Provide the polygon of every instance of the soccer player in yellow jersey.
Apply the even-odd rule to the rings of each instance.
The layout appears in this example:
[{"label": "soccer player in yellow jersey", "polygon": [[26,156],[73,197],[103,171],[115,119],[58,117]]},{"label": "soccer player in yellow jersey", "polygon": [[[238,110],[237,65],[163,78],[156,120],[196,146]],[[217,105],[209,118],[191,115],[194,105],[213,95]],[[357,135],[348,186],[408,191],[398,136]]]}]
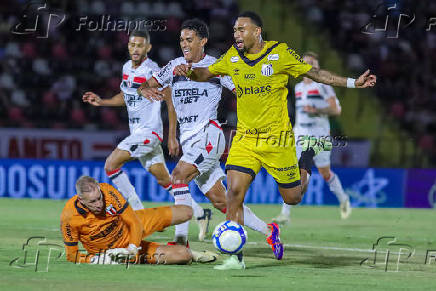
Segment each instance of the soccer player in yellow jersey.
[{"label": "soccer player in yellow jersey", "polygon": [[[243,224],[243,203],[246,191],[262,166],[274,177],[278,185],[279,191],[285,203],[294,205],[300,202],[307,186],[313,163],[313,156],[328,146],[318,140],[304,139],[302,157],[297,161],[294,139],[287,109],[287,90],[286,85],[290,76],[294,77],[305,76],[317,82],[335,86],[354,88],[363,88],[375,86],[377,76],[369,74],[369,70],[356,79],[337,76],[328,71],[314,68],[304,62],[300,56],[286,44],[275,41],[263,41],[262,36],[262,20],[255,12],[244,12],[238,16],[234,26],[235,44],[215,63],[206,68],[193,68],[188,64],[178,65],[173,74],[187,77],[194,81],[205,81],[218,75],[230,75],[237,91],[237,114],[238,118],[237,131],[233,139],[226,166],[228,186],[227,201],[227,219]],[[241,254],[237,259],[234,255],[222,265],[220,269],[242,269],[244,265]],[[270,242],[277,246],[276,256],[283,255],[283,248],[279,238],[279,230],[277,226],[275,239]]]}]

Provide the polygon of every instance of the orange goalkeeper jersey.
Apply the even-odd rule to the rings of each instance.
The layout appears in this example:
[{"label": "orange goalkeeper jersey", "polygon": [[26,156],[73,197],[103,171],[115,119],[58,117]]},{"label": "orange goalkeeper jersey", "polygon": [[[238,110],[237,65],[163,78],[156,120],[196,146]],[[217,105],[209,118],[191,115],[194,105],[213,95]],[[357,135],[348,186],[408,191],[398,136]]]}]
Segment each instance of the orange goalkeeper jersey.
[{"label": "orange goalkeeper jersey", "polygon": [[101,216],[97,216],[92,213],[78,201],[77,194],[68,200],[61,214],[61,229],[66,250],[67,260],[75,262],[89,262],[90,256],[78,253],[78,242],[80,241],[89,254],[95,254],[110,248],[126,248],[131,242],[139,247],[143,234],[143,228],[137,216],[121,194],[111,185],[104,183],[100,183],[100,188],[103,196],[105,213]]}]

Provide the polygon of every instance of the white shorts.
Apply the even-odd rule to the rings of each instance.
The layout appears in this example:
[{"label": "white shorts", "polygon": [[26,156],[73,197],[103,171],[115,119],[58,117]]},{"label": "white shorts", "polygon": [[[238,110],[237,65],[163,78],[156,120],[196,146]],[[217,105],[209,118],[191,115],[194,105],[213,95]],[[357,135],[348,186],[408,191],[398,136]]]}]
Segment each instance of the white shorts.
[{"label": "white shorts", "polygon": [[[306,135],[313,136],[319,138],[328,138],[330,134],[323,129],[310,129],[306,130],[306,129],[302,130],[294,127],[294,131],[296,143],[296,148],[297,158],[299,159],[301,155],[302,149],[301,145],[297,142],[301,138],[300,136]],[[317,154],[313,159],[316,167],[319,168],[330,166],[331,151],[323,151]]]},{"label": "white shorts", "polygon": [[129,152],[132,158],[138,158],[144,168],[148,171],[153,164],[162,163],[165,165],[165,161],[163,153],[161,146],[161,139],[155,132],[147,134],[132,134],[127,137],[118,144],[117,148],[124,150]]},{"label": "white shorts", "polygon": [[222,180],[226,177],[221,167],[219,161],[225,149],[225,138],[222,130],[218,123],[212,122],[205,126],[202,130],[182,143],[183,155],[180,160],[193,165],[197,168],[200,173],[194,180],[203,193],[207,193],[218,180]]}]

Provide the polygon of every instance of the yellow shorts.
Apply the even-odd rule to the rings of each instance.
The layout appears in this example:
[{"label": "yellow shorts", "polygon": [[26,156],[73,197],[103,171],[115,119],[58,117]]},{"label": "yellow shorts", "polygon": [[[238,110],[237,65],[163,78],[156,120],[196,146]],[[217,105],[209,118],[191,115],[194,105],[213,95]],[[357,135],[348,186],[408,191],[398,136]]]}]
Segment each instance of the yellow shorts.
[{"label": "yellow shorts", "polygon": [[226,170],[234,170],[250,174],[254,179],[256,175],[262,167],[266,169],[269,174],[273,177],[280,187],[287,188],[292,188],[301,184],[300,175],[296,153],[295,142],[293,134],[289,135],[286,140],[283,137],[282,140],[276,139],[267,139],[258,137],[248,136],[241,134],[236,134],[233,138],[226,165]]},{"label": "yellow shorts", "polygon": [[[146,209],[136,210],[135,213],[138,217],[142,223],[144,228],[143,238],[148,236],[157,231],[162,231],[167,227],[171,225],[172,217],[172,212],[171,207],[166,207],[148,208]],[[160,259],[155,256],[157,249],[160,245],[159,243],[142,240],[141,243],[141,249],[138,254],[140,257],[138,263],[142,263],[155,264]]]}]

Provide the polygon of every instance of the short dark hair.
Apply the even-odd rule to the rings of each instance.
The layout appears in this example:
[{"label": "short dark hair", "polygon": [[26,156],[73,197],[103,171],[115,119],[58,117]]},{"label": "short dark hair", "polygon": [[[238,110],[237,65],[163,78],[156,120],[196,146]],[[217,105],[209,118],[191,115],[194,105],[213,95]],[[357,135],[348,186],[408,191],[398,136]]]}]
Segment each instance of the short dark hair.
[{"label": "short dark hair", "polygon": [[263,28],[263,23],[261,17],[256,13],[252,11],[244,11],[238,15],[238,19],[240,17],[245,17],[250,18],[251,21],[257,26],[261,28]]},{"label": "short dark hair", "polygon": [[145,38],[147,42],[150,42],[150,35],[148,31],[146,30],[134,30],[130,33],[129,38],[132,37],[141,37]]},{"label": "short dark hair", "polygon": [[186,20],[182,23],[181,30],[186,29],[192,30],[196,32],[197,35],[201,38],[209,38],[209,30],[207,24],[203,21],[197,18],[192,18],[194,19],[190,19]]}]

